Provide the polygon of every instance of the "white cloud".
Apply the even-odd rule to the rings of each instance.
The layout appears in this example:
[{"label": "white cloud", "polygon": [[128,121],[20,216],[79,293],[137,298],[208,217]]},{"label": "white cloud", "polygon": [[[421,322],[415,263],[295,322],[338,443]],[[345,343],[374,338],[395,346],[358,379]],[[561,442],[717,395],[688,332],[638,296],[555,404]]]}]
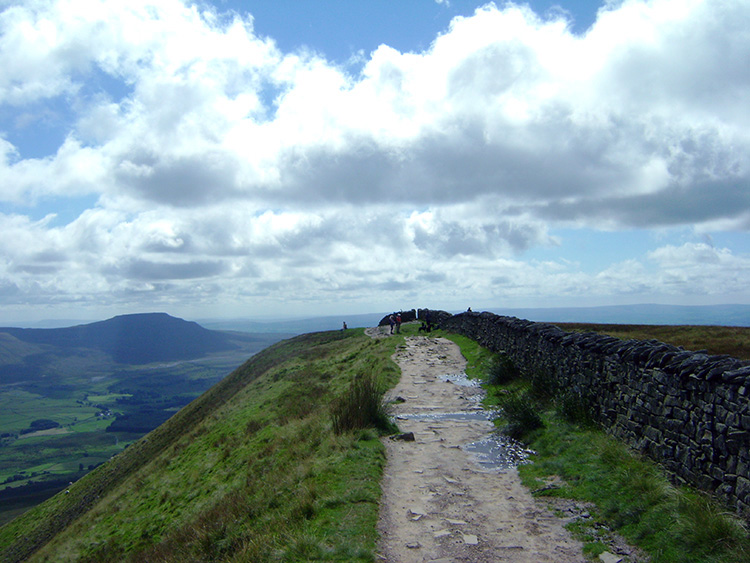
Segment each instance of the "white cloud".
[{"label": "white cloud", "polygon": [[[22,301],[32,292],[77,300],[85,290],[93,294],[174,300],[196,290],[199,302],[288,292],[302,299],[318,299],[335,289],[341,296],[363,294],[368,285],[383,300],[391,290],[403,296],[472,290],[487,296],[618,295],[660,291],[711,292],[707,270],[736,288],[746,267],[743,257],[694,246],[658,248],[640,262],[604,257],[597,274],[584,274],[564,260],[525,264],[523,252],[557,245],[553,230],[561,225],[614,229],[647,229],[689,225],[746,230],[750,224],[750,36],[750,9],[744,0],[631,0],[602,7],[596,24],[584,35],[574,35],[562,12],[543,20],[527,7],[486,5],[470,17],[458,18],[422,53],[402,53],[384,44],[372,53],[356,76],[312,53],[281,53],[272,41],[255,36],[251,18],[227,17],[173,0],[128,2],[58,1],[13,4],[0,14],[0,108],[37,112],[46,105],[66,107],[72,126],[55,154],[32,160],[0,135],[0,202],[31,207],[48,198],[88,194],[99,196],[99,204],[63,228],[11,214],[0,215],[4,229],[28,245],[3,247],[1,284]],[[91,85],[99,75],[121,86],[120,94]],[[13,127],[33,127],[30,117]]]}]

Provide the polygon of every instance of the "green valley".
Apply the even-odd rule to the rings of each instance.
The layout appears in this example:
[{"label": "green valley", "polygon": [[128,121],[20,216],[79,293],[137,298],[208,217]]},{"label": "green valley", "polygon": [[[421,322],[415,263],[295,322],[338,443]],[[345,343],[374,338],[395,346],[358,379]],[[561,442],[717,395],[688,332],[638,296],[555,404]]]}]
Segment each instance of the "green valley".
[{"label": "green valley", "polygon": [[[190,323],[162,315],[133,315],[126,319],[131,326],[122,327],[120,319],[97,324],[94,336],[85,334],[85,327],[50,330],[0,329],[0,525],[67,486],[123,450],[134,441],[158,426],[261,349],[286,336],[209,331]],[[134,335],[145,334],[149,337],[140,343]],[[186,339],[188,348],[178,342]]]}]

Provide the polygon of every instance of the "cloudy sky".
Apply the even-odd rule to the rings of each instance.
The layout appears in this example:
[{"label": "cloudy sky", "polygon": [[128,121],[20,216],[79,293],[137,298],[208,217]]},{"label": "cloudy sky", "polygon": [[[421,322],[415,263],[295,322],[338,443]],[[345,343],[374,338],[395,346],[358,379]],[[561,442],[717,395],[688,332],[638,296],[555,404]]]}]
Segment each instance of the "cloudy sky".
[{"label": "cloudy sky", "polygon": [[185,318],[338,315],[419,307],[488,309],[652,303],[696,305],[750,302],[750,4],[745,0],[534,1],[526,4],[441,0],[370,1],[0,0],[0,324],[51,318],[102,319],[119,313],[161,311]]}]

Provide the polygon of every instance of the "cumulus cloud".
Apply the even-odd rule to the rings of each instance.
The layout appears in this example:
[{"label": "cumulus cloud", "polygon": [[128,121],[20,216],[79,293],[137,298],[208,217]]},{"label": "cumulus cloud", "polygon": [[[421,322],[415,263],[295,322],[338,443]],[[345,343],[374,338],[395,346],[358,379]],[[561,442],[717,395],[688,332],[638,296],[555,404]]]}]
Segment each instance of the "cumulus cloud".
[{"label": "cumulus cloud", "polygon": [[18,242],[3,245],[0,287],[21,301],[32,292],[79,300],[82,287],[98,295],[157,295],[169,301],[185,295],[208,302],[285,292],[310,301],[334,291],[344,298],[372,287],[373,296],[431,294],[431,284],[493,296],[645,294],[679,286],[711,291],[701,268],[732,277],[746,271],[745,259],[726,250],[715,254],[698,247],[663,247],[628,262],[609,257],[595,273],[583,273],[566,260],[524,261],[524,252],[565,244],[553,234],[559,226],[617,230],[706,226],[746,230],[750,222],[750,36],[750,9],[742,0],[636,0],[605,4],[587,33],[574,35],[567,15],[559,10],[542,17],[521,4],[483,5],[472,16],[456,18],[423,52],[403,53],[384,44],[370,54],[356,75],[312,52],[282,53],[271,39],[257,36],[250,15],[228,14],[174,0],[137,0],[129,3],[40,1],[9,4],[0,15],[0,109],[17,112],[62,104],[70,116],[70,127],[54,154],[30,159],[14,143],[11,129],[29,127],[34,120],[7,122],[0,134],[0,202],[29,210],[50,198],[88,194],[100,197],[98,204],[62,228],[12,212],[0,215],[1,227]]}]

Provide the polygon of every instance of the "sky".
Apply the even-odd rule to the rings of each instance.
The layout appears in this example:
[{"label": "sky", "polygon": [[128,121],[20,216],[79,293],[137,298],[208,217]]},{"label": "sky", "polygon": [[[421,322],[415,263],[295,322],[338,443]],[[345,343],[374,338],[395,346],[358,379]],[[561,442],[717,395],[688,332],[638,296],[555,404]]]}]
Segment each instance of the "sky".
[{"label": "sky", "polygon": [[353,314],[425,307],[449,310],[615,305],[649,303],[692,305],[750,303],[750,4],[747,0],[549,1],[487,3],[464,0],[350,1],[0,0],[0,325],[49,319],[101,319],[124,313],[162,311],[183,318],[254,318]]}]

